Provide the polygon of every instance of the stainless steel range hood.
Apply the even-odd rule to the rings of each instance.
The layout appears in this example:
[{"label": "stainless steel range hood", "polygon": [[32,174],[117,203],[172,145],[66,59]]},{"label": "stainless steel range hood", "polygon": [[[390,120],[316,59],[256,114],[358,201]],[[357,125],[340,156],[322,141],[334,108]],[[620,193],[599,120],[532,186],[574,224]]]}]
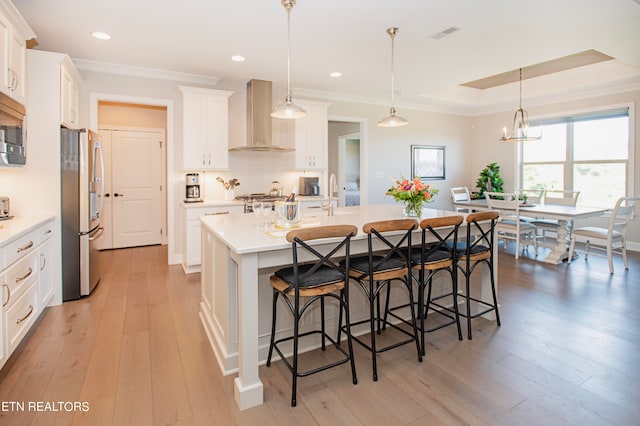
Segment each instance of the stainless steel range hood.
[{"label": "stainless steel range hood", "polygon": [[270,114],[272,107],[272,84],[270,81],[258,80],[252,79],[247,84],[247,144],[243,146],[230,148],[229,151],[259,151],[282,152],[294,151],[293,148],[278,146],[272,144],[272,118]]}]

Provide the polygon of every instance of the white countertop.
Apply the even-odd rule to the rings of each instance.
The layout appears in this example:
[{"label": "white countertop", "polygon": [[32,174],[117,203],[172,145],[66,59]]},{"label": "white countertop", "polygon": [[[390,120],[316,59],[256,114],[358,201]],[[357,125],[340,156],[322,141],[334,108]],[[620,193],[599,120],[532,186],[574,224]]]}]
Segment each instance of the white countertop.
[{"label": "white countertop", "polygon": [[[219,216],[204,216],[200,218],[204,227],[215,234],[219,238],[234,252],[240,254],[267,251],[277,249],[285,249],[290,247],[285,237],[288,230],[262,226],[258,227],[255,214],[234,214]],[[341,224],[351,224],[358,227],[359,233],[354,239],[366,238],[366,234],[362,233],[362,226],[366,223],[375,221],[406,218],[403,214],[403,204],[381,204],[362,206],[336,208],[333,216],[328,216],[326,211],[319,211],[304,215],[302,219],[302,227]],[[463,214],[450,211],[424,208],[422,218],[446,216],[458,214],[465,216]]]},{"label": "white countertop", "polygon": [[52,216],[34,216],[32,217],[15,217],[12,219],[0,221],[0,246],[3,246],[11,242],[33,230],[39,226],[55,218]]}]

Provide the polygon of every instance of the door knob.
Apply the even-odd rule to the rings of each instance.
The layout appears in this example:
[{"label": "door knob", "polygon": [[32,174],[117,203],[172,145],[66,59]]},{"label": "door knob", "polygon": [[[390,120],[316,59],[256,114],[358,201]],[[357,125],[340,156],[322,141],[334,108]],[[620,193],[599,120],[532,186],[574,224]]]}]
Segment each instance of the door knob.
[{"label": "door knob", "polygon": [[104,197],[110,197],[110,193],[106,193],[105,192]]},{"label": "door knob", "polygon": [[114,193],[114,197],[124,196],[124,194]]}]

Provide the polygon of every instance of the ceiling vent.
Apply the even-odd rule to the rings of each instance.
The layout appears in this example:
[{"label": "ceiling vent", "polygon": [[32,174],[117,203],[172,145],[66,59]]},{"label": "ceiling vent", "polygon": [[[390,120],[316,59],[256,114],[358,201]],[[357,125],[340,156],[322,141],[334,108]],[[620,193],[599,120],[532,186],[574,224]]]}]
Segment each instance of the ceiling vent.
[{"label": "ceiling vent", "polygon": [[439,40],[447,36],[460,30],[459,28],[454,27],[450,27],[438,33],[431,36],[432,39]]}]

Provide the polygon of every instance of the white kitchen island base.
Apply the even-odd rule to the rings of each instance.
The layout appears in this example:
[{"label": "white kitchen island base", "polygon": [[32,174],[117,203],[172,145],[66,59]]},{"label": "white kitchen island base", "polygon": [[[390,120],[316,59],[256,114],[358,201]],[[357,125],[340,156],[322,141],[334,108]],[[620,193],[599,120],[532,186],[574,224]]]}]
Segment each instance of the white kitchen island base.
[{"label": "white kitchen island base", "polygon": [[[252,214],[228,214],[230,215],[202,217],[202,266],[201,279],[202,293],[200,317],[221,370],[226,375],[239,373],[234,382],[234,396],[241,410],[263,403],[263,385],[259,376],[259,368],[266,360],[270,340],[272,291],[267,279],[276,269],[292,264],[291,246],[284,238],[286,230],[265,229],[256,225],[256,217]],[[343,224],[357,225],[359,232],[351,241],[351,254],[358,254],[367,252],[367,237],[361,230],[364,223],[383,220],[404,218],[401,205],[377,205],[362,207],[337,208],[335,216],[311,216],[304,218],[302,226],[313,226]],[[369,316],[369,308],[365,298],[354,292],[351,296],[351,318],[355,321]],[[339,313],[337,304],[328,303],[325,310],[326,326],[328,330],[337,329]],[[291,335],[292,323],[290,317],[278,316],[276,327],[278,335]],[[308,312],[302,331],[313,328],[321,322],[319,308]],[[491,296],[488,268],[484,267],[482,275],[482,298],[488,301]],[[455,215],[456,212],[425,209],[422,218]],[[300,351],[307,351],[319,347],[319,341],[309,340],[301,342]],[[368,333],[368,324],[363,324],[361,329],[355,330],[355,334]],[[315,244],[315,248],[321,251],[334,245]],[[392,293],[392,304],[405,295]],[[446,280],[445,273],[438,277]],[[419,230],[415,238],[419,241]],[[403,314],[408,317],[409,309]]]}]

